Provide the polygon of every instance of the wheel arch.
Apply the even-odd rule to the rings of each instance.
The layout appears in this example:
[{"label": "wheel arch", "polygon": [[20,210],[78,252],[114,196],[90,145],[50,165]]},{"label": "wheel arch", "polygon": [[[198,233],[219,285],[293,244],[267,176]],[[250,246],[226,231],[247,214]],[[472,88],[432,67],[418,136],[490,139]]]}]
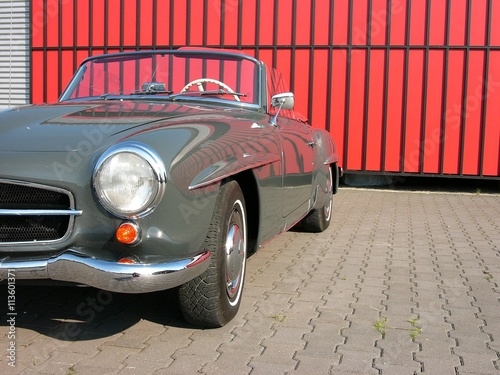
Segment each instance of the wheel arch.
[{"label": "wheel arch", "polygon": [[235,180],[239,185],[242,191],[245,200],[247,219],[248,253],[252,253],[256,251],[258,244],[257,245],[260,222],[260,199],[256,179],[251,169],[249,169],[228,177],[226,180]]}]

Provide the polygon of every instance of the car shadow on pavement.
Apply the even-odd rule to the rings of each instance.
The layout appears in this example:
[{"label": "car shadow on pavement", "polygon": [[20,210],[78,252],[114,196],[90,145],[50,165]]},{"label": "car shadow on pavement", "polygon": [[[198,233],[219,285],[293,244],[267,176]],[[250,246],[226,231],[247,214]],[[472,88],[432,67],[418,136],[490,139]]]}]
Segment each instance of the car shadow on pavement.
[{"label": "car shadow on pavement", "polygon": [[89,340],[111,336],[127,329],[142,320],[146,320],[162,325],[184,328],[194,328],[185,321],[180,311],[176,289],[159,292],[140,294],[127,294],[113,293],[89,287],[61,286],[16,286],[14,311],[8,310],[11,305],[7,304],[7,289],[3,284],[0,288],[1,301],[6,301],[0,305],[0,332],[11,325],[9,319],[14,318],[16,330],[23,329],[31,330],[46,336],[65,341]]}]

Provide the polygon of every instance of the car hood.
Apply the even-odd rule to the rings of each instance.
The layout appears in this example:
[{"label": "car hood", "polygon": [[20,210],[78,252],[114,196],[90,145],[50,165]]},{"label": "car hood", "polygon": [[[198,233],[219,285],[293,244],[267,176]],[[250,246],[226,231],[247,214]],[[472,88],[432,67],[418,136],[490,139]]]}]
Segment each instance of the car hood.
[{"label": "car hood", "polygon": [[195,118],[212,117],[217,110],[204,107],[181,105],[174,103],[165,103],[126,101],[102,101],[98,102],[73,102],[42,105],[33,105],[10,109],[0,113],[0,152],[61,152],[76,151],[100,148],[114,142],[130,131],[155,122],[191,117]]}]

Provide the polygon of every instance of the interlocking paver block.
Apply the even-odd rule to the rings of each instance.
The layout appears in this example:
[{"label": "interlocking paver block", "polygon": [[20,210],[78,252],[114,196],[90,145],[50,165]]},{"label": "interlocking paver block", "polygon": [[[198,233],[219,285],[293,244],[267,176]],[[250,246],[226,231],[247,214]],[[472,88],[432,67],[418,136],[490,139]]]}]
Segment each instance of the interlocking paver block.
[{"label": "interlocking paver block", "polygon": [[[341,188],[336,198],[334,217],[329,229],[323,233],[315,234],[293,231],[283,234],[264,246],[248,259],[246,284],[240,311],[233,321],[221,329],[205,330],[191,326],[182,319],[174,292],[137,296],[110,294],[90,289],[38,287],[18,288],[17,368],[7,367],[5,354],[0,357],[0,374],[7,374],[149,374],[153,375],[195,373],[215,374],[226,373],[250,375],[267,374],[310,374],[339,375],[368,374],[389,375],[393,374],[490,375],[500,373],[500,333],[500,194],[459,194]],[[0,354],[6,349],[8,326],[3,318],[0,322]],[[103,303],[85,315],[79,314],[82,305],[89,307],[88,301],[100,297]],[[376,322],[387,318],[387,327],[384,336],[376,328]],[[422,330],[412,337],[410,319]],[[0,303],[0,313],[5,318],[6,306]]]}]

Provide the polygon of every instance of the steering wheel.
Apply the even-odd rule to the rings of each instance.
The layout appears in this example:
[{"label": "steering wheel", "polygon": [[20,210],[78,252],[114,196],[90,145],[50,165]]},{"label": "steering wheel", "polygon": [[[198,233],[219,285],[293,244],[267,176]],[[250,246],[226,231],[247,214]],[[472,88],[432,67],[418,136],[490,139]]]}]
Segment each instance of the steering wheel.
[{"label": "steering wheel", "polygon": [[[205,83],[211,83],[217,85],[225,90],[230,93],[235,93],[235,91],[229,87],[229,86],[222,82],[218,80],[209,78],[200,78],[187,83],[181,91],[181,93],[182,93],[186,92],[189,88],[195,85],[197,85],[199,91],[205,91],[202,84]],[[240,100],[239,96],[235,94],[234,97],[236,101],[240,101]]]}]

